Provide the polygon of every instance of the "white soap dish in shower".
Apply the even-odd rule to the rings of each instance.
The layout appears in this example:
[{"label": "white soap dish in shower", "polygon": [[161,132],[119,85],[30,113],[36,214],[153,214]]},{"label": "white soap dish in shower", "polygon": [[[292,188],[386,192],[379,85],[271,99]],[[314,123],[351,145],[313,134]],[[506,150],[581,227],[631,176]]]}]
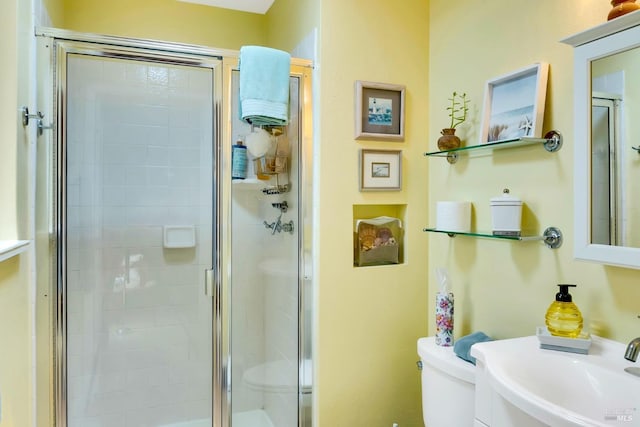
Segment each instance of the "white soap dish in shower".
[{"label": "white soap dish in shower", "polygon": [[182,226],[164,226],[163,231],[163,244],[164,248],[192,248],[196,246],[195,226],[191,225],[184,225]]}]

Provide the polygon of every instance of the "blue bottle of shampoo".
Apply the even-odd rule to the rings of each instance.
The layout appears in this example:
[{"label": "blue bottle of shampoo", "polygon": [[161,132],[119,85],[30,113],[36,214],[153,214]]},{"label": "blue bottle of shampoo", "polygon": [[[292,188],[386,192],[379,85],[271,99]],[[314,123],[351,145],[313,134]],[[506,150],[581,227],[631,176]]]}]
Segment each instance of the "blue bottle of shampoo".
[{"label": "blue bottle of shampoo", "polygon": [[232,147],[232,179],[245,179],[247,174],[247,151],[246,147],[240,139]]}]

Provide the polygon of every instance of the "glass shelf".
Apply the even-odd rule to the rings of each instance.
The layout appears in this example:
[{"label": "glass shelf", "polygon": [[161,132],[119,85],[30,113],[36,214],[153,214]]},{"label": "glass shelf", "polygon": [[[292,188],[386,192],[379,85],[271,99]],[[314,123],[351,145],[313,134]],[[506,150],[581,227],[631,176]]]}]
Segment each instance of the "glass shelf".
[{"label": "glass shelf", "polygon": [[556,152],[562,147],[562,135],[557,131],[553,130],[546,133],[544,138],[540,138],[524,137],[494,142],[478,145],[469,146],[448,150],[429,152],[424,153],[425,156],[441,157],[446,157],[448,162],[452,164],[456,163],[460,155],[483,150],[494,150],[498,149],[522,147],[537,144],[542,144],[547,152]]},{"label": "glass shelf", "polygon": [[424,228],[423,232],[432,232],[446,234],[450,237],[454,237],[458,235],[471,237],[518,241],[543,241],[548,248],[555,249],[562,245],[562,233],[557,227],[548,227],[544,232],[542,236],[514,236],[494,235],[491,233],[469,232],[463,232],[442,230],[433,228]]}]

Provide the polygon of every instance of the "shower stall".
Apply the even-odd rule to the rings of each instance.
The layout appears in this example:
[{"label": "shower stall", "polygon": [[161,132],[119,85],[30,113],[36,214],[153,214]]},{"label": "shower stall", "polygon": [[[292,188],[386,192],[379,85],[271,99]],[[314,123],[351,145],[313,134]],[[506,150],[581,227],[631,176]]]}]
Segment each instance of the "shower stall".
[{"label": "shower stall", "polygon": [[51,131],[44,130],[38,150],[37,202],[39,235],[48,237],[38,241],[38,274],[49,278],[54,423],[62,427],[121,426],[204,427],[289,427],[310,425],[311,396],[310,187],[311,168],[310,63],[293,61],[290,80],[290,125],[268,130],[271,142],[285,148],[279,171],[257,170],[265,159],[250,157],[247,180],[231,180],[231,144],[257,130],[238,119],[238,72],[236,54],[202,47],[39,29],[38,57],[46,64],[39,79],[44,119],[52,116]]}]

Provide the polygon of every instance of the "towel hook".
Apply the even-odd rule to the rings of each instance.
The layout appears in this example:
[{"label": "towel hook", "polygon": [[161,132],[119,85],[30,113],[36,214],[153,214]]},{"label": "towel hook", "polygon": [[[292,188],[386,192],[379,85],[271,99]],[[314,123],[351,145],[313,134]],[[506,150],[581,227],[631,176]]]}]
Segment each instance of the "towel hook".
[{"label": "towel hook", "polygon": [[27,106],[23,106],[21,110],[22,118],[22,122],[23,126],[28,126],[30,119],[36,119],[40,120],[45,117],[43,113],[39,111],[35,114],[30,114]]},{"label": "towel hook", "polygon": [[54,124],[45,125],[43,121],[45,115],[40,110],[35,114],[30,114],[27,106],[23,106],[21,109],[22,121],[23,126],[28,126],[31,119],[37,119],[37,128],[38,136],[43,135],[43,130],[48,129],[52,129]]}]

